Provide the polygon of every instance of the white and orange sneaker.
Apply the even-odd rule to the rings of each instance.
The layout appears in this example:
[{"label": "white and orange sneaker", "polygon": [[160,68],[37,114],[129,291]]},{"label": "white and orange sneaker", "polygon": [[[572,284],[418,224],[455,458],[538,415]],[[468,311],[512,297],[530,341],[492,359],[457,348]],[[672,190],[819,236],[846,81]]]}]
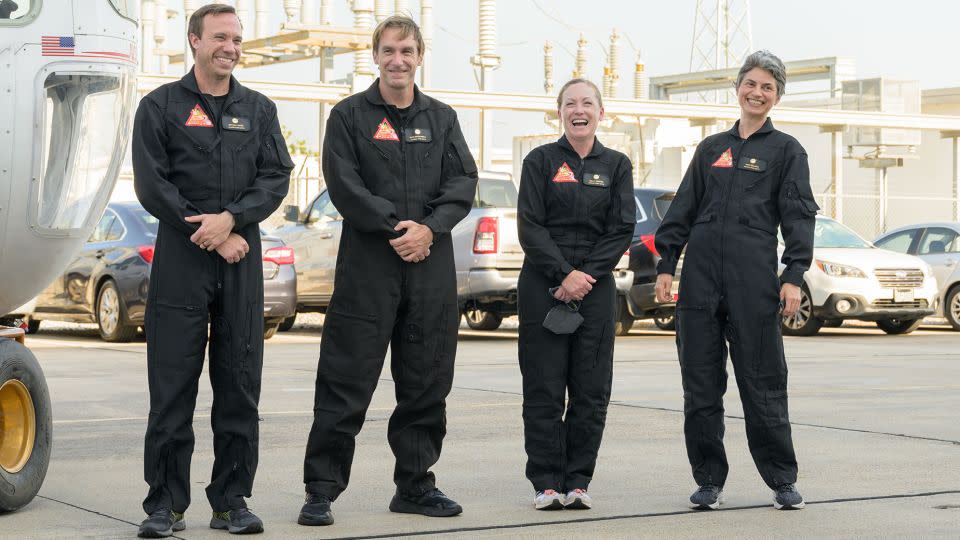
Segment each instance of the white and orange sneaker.
[{"label": "white and orange sneaker", "polygon": [[565,496],[563,502],[563,507],[566,509],[590,509],[592,506],[592,499],[587,493],[586,489],[577,488],[569,491]]},{"label": "white and orange sneaker", "polygon": [[551,489],[536,492],[534,503],[536,510],[559,510],[564,508],[563,495],[555,490]]}]

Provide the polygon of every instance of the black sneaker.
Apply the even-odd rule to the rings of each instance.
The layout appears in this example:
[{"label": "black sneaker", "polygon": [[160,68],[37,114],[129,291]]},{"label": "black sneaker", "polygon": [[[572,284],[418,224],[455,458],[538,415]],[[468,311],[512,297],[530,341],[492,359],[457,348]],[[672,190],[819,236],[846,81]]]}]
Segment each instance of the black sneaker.
[{"label": "black sneaker", "polygon": [[264,529],[262,521],[247,508],[241,508],[223,512],[214,512],[210,524],[210,528],[215,529],[227,530],[232,534],[253,534],[262,533]]},{"label": "black sneaker", "polygon": [[397,513],[406,513],[419,514],[431,517],[450,517],[462,513],[462,507],[457,503],[449,498],[438,489],[434,488],[420,494],[397,492],[391,501],[389,507],[390,511]]},{"label": "black sneaker", "polygon": [[711,484],[706,484],[699,487],[690,497],[690,501],[693,509],[702,510],[713,510],[718,509],[722,501],[722,488]]},{"label": "black sneaker", "polygon": [[801,495],[793,483],[779,485],[774,493],[774,507],[779,510],[788,510],[801,509],[805,507],[804,501]]},{"label": "black sneaker", "polygon": [[138,533],[138,537],[145,538],[158,538],[169,537],[176,531],[181,531],[186,528],[182,513],[174,512],[169,509],[158,509],[151,513],[148,518],[141,523]]},{"label": "black sneaker", "polygon": [[297,521],[299,525],[312,526],[322,526],[333,525],[334,519],[331,510],[331,505],[332,501],[327,496],[319,494],[306,493],[305,503],[302,507]]}]

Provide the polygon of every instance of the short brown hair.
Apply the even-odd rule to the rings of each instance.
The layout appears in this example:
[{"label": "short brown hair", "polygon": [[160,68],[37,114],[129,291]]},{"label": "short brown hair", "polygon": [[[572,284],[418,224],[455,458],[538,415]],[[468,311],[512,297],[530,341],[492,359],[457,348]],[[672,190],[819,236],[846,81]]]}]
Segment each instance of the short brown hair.
[{"label": "short brown hair", "polygon": [[557,103],[558,111],[562,106],[562,100],[564,92],[571,86],[578,84],[585,84],[591,87],[595,92],[598,102],[599,107],[603,107],[601,92],[595,83],[585,78],[573,78],[565,83],[560,90],[557,97]]},{"label": "short brown hair", "polygon": [[424,42],[419,26],[409,17],[401,15],[393,15],[381,21],[373,32],[372,39],[373,52],[377,53],[380,40],[384,31],[389,28],[399,29],[399,39],[404,39],[412,34],[416,42],[418,55],[423,56],[425,47]]},{"label": "short brown hair", "polygon": [[[237,15],[237,13],[234,7],[226,4],[213,3],[205,5],[194,11],[189,20],[188,25],[188,43],[190,34],[196,35],[198,38],[202,38],[203,20],[207,15],[215,15],[227,13]],[[194,54],[196,52],[191,43],[191,48]],[[242,30],[242,21],[240,23]]]}]

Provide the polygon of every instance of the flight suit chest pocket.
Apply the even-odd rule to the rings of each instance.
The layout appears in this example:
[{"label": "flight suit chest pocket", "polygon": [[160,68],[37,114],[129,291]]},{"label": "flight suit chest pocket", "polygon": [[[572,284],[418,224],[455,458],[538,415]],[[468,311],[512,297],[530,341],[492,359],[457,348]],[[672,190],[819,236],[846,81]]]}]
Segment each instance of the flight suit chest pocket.
[{"label": "flight suit chest pocket", "polygon": [[766,200],[770,199],[773,193],[772,179],[776,175],[772,174],[777,168],[777,164],[760,156],[743,155],[737,161],[737,178],[745,198]]},{"label": "flight suit chest pocket", "polygon": [[600,171],[592,171],[588,169],[584,171],[581,181],[584,200],[588,209],[593,209],[599,207],[603,209],[607,208],[610,203],[612,178],[610,174]]}]

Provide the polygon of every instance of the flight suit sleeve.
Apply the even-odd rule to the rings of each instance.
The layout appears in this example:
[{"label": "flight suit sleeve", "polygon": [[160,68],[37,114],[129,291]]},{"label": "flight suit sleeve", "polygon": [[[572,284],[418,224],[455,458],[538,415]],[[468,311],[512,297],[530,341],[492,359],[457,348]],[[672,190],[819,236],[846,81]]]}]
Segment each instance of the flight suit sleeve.
[{"label": "flight suit sleeve", "polygon": [[684,176],[678,189],[677,193],[655,235],[655,246],[661,258],[657,266],[657,273],[674,274],[682,251],[687,242],[691,227],[696,217],[700,202],[704,192],[704,180],[701,143],[698,147]]},{"label": "flight suit sleeve", "polygon": [[401,234],[393,229],[399,221],[395,205],[387,199],[373,194],[367,187],[360,174],[359,159],[352,128],[340,110],[335,108],[328,119],[324,140],[322,158],[322,168],[325,182],[334,205],[350,226],[362,232],[379,233],[393,239]]},{"label": "flight suit sleeve", "polygon": [[158,220],[188,236],[195,233],[200,225],[184,221],[187,216],[198,215],[202,213],[197,207],[182,196],[177,186],[168,180],[170,164],[167,152],[168,137],[164,125],[164,116],[158,104],[149,98],[143,98],[138,107],[134,121],[131,148],[135,193],[142,206]]},{"label": "flight suit sleeve", "polygon": [[438,195],[426,203],[431,212],[422,222],[429,227],[435,235],[450,232],[469,212],[476,192],[478,173],[475,161],[467,146],[458,121],[454,112],[453,121],[442,157],[440,187]]},{"label": "flight suit sleeve", "polygon": [[810,184],[807,154],[801,146],[797,143],[788,147],[783,177],[778,198],[778,204],[781,217],[781,229],[785,247],[781,260],[786,267],[780,277],[781,283],[790,283],[797,286],[802,286],[804,273],[808,270],[812,262],[815,221],[815,217],[819,207],[815,202]]},{"label": "flight suit sleeve", "polygon": [[632,166],[628,159],[622,159],[615,176],[612,200],[607,212],[604,229],[604,233],[584,260],[583,264],[580,270],[597,279],[612,272],[618,262],[630,245],[636,223],[636,202],[633,189]]},{"label": "flight suit sleeve", "polygon": [[546,213],[544,177],[542,173],[542,153],[535,152],[525,158],[523,162],[518,197],[518,234],[520,243],[526,257],[540,272],[559,283],[574,269],[564,258],[559,248],[544,224]]},{"label": "flight suit sleeve", "polygon": [[260,223],[274,212],[287,194],[289,187],[290,174],[294,166],[281,131],[275,106],[272,106],[265,132],[261,138],[261,150],[256,161],[257,172],[253,183],[242,190],[233,201],[223,208],[233,214],[235,221],[234,231],[239,231],[248,225]]}]

